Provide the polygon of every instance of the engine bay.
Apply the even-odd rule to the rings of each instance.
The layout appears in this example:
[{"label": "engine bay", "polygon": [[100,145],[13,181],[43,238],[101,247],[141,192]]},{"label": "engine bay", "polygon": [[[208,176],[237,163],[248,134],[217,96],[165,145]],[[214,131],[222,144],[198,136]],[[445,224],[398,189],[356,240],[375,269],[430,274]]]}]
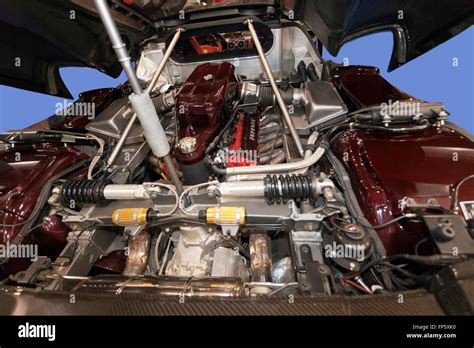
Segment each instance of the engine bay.
[{"label": "engine bay", "polygon": [[[385,80],[368,67],[336,67],[329,71],[308,35],[299,26],[270,27],[248,20],[242,24],[188,32],[179,29],[167,39],[145,41],[136,70],[126,71],[130,82],[113,90],[114,94],[94,119],[88,120],[82,133],[69,129],[66,122],[38,130],[13,131],[3,135],[2,165],[11,182],[3,188],[4,198],[2,244],[40,244],[41,255],[34,261],[14,262],[5,257],[1,260],[3,283],[54,291],[98,291],[120,293],[152,290],[164,296],[240,298],[322,294],[329,295],[374,295],[420,288],[442,267],[468,260],[474,253],[473,226],[470,206],[458,205],[472,198],[472,181],[461,182],[473,172],[469,164],[440,181],[406,191],[389,170],[381,169],[383,149],[391,154],[389,161],[414,161],[423,141],[436,155],[422,157],[428,166],[449,155],[440,149],[449,140],[472,155],[474,145],[444,125],[447,114],[441,104],[413,100],[422,106],[410,114],[383,113],[380,106],[356,106],[345,84],[345,77],[352,72],[375,79],[380,87]],[[455,194],[445,194],[446,182],[457,183]],[[443,192],[430,201],[430,192]],[[407,152],[390,151],[402,147]]]}]

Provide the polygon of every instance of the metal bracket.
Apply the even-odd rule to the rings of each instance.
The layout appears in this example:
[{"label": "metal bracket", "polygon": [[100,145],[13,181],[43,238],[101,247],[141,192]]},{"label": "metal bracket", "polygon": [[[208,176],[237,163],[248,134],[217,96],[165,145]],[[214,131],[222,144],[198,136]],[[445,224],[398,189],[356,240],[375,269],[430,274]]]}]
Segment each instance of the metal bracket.
[{"label": "metal bracket", "polygon": [[19,272],[13,276],[11,280],[15,282],[19,285],[30,285],[34,284],[37,276],[40,271],[47,269],[51,266],[51,261],[48,257],[40,256],[37,260],[30,265],[26,271]]},{"label": "metal bracket", "polygon": [[474,241],[469,233],[465,222],[463,218],[457,215],[452,212],[441,207],[410,207],[409,210],[417,215],[423,222],[430,234],[434,243],[435,243],[441,254],[458,254],[474,254]]},{"label": "metal bracket", "polygon": [[237,235],[240,227],[239,225],[219,225],[221,228],[224,235],[233,237]]},{"label": "metal bracket", "polygon": [[299,249],[299,256],[303,265],[304,265],[305,273],[299,275],[301,287],[301,290],[312,293],[330,293],[330,277],[331,275],[329,267],[320,261],[314,260],[321,258],[320,251],[318,250],[319,257],[313,257],[312,250],[308,244],[302,244]]}]

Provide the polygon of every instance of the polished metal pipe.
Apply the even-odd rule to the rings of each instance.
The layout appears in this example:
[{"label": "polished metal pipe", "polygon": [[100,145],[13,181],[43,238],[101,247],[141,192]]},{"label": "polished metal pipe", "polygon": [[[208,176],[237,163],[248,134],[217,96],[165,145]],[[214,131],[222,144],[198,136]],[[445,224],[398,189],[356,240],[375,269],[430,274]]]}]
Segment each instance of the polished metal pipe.
[{"label": "polished metal pipe", "polygon": [[144,94],[138,79],[131,64],[131,60],[126,47],[120,35],[120,33],[114,21],[106,0],[94,0],[99,14],[110,39],[119,61],[127,75],[134,94],[130,95],[130,100],[136,113],[132,117],[125,129],[127,132],[122,134],[116,146],[119,145],[118,149],[114,149],[114,161],[120,149],[128,135],[137,116],[144,129],[145,137],[153,153],[164,160],[167,166],[172,180],[178,192],[182,193],[182,185],[177,174],[169,154],[169,145],[165,133],[150,99],[149,94],[153,89],[170,55],[180,36],[182,29],[178,28],[170,46],[169,46],[152,79]]},{"label": "polished metal pipe", "polygon": [[106,0],[95,0],[95,4],[101,19],[107,32],[118,59],[124,70],[127,76],[133,91],[136,94],[142,94],[142,88],[131,64],[131,60],[126,46],[122,39],[111,13]]},{"label": "polished metal pipe", "polygon": [[168,154],[162,158],[164,162],[164,163],[168,169],[170,177],[171,177],[171,182],[175,185],[176,189],[176,190],[180,195],[183,191],[183,187],[180,180],[170,155]]},{"label": "polished metal pipe", "polygon": [[181,34],[184,30],[181,28],[177,28],[172,40],[171,41],[168,47],[165,52],[163,57],[152,78],[149,84],[146,89],[146,92],[150,94],[153,90],[163,70],[179,39],[181,35]]},{"label": "polished metal pipe", "polygon": [[[180,28],[178,28],[165,53],[151,80],[146,89],[146,93],[150,94],[153,90],[167,62],[179,39],[183,30]],[[138,115],[134,112],[120,137],[115,146],[107,162],[109,166],[113,164],[120,152],[123,145],[135,123]]]},{"label": "polished metal pipe", "polygon": [[265,188],[264,184],[263,180],[248,181],[238,182],[221,182],[218,186],[219,195],[225,197],[229,196],[244,197],[264,197],[265,191],[264,193]]},{"label": "polished metal pipe", "polygon": [[271,173],[277,173],[292,172],[302,170],[304,170],[318,162],[326,152],[327,143],[322,142],[318,148],[309,156],[303,159],[296,162],[251,166],[233,167],[222,169],[223,174],[230,176],[244,177],[249,176],[266,174]]},{"label": "polished metal pipe", "polygon": [[265,56],[265,54],[259,40],[251,19],[247,19],[247,24],[254,43],[260,58],[262,64],[266,73],[273,91],[278,104],[282,113],[284,117],[285,122],[289,129],[298,151],[301,157],[305,156],[304,155],[304,149],[300,138],[297,132],[290,115],[289,114],[287,108],[280,91],[277,85],[272,71]]},{"label": "polished metal pipe", "polygon": [[[268,235],[264,232],[258,232],[254,233],[251,233],[249,238],[250,260],[250,266],[252,278],[253,281],[262,283],[271,282],[272,279],[271,274],[272,265],[271,256],[271,241]],[[260,287],[255,287],[250,292],[263,294],[269,292],[268,288],[264,286]]]},{"label": "polished metal pipe", "polygon": [[114,147],[107,161],[107,165],[110,167],[115,161],[121,150],[125,141],[128,137],[133,126],[137,119],[137,114],[133,113],[132,117],[130,119],[121,135]]},{"label": "polished metal pipe", "polygon": [[146,294],[152,294],[162,296],[197,298],[243,298],[248,297],[244,282],[240,278],[218,277],[197,278],[189,277],[155,276],[157,277],[147,276],[129,277],[114,275],[106,277],[96,277],[81,281],[80,286],[76,286],[78,293],[82,291],[100,293],[111,293],[117,295],[140,292]]}]

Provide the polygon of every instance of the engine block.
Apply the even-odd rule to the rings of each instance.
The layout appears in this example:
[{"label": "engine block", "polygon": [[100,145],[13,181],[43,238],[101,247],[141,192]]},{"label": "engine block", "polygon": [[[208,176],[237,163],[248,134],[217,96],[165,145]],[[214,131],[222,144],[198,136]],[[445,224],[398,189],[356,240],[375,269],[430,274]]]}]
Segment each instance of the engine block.
[{"label": "engine block", "polygon": [[178,162],[183,165],[192,165],[203,159],[206,148],[229,118],[232,111],[231,107],[234,100],[238,84],[234,72],[234,66],[226,62],[218,64],[205,63],[197,67],[187,80],[177,95],[176,103],[179,127],[179,143],[175,153]]}]

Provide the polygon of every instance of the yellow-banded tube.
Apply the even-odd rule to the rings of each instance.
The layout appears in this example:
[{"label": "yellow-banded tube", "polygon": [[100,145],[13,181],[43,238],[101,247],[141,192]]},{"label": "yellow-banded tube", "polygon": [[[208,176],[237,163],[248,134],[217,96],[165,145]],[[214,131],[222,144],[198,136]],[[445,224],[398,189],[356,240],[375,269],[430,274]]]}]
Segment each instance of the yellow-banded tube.
[{"label": "yellow-banded tube", "polygon": [[117,209],[113,212],[112,217],[112,222],[117,225],[123,226],[144,225],[149,221],[149,214],[150,208],[123,208],[121,209]]},{"label": "yellow-banded tube", "polygon": [[212,207],[206,209],[206,222],[211,224],[224,225],[241,225],[245,224],[245,207]]}]

